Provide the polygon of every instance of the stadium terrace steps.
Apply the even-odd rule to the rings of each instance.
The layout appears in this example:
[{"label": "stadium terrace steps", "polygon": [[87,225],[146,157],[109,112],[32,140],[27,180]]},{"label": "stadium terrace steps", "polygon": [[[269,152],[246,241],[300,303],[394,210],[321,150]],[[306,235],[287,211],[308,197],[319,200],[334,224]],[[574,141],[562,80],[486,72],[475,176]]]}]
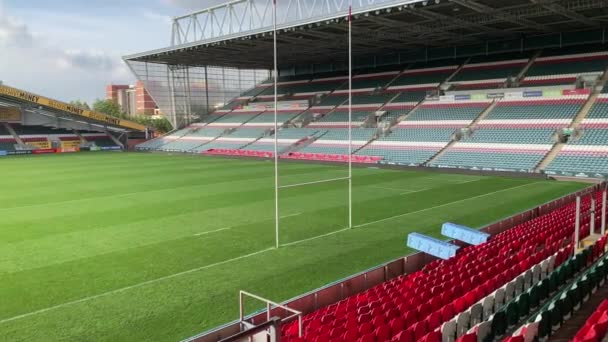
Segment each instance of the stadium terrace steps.
[{"label": "stadium terrace steps", "polygon": [[[530,301],[548,297],[544,295],[531,296],[529,292],[536,291],[542,286],[560,286],[574,263],[567,258],[571,254],[575,204],[571,202],[548,213],[522,223],[494,236],[485,244],[463,247],[456,256],[446,260],[436,260],[426,265],[422,270],[397,277],[335,303],[305,314],[303,318],[303,337],[298,337],[298,325],[295,320],[282,326],[282,340],[288,342],[319,341],[453,341],[470,334],[477,341],[477,329],[481,323],[486,327],[485,331],[498,336],[503,335],[509,326],[504,321],[513,317],[513,303],[528,304],[527,310],[515,311],[523,316],[529,311]],[[589,233],[589,216],[581,217],[581,237]],[[582,202],[582,210],[588,210],[591,199],[585,198]],[[600,257],[600,247],[594,250],[593,258]],[[581,264],[582,257],[576,257],[577,266]],[[558,275],[563,275],[563,280],[557,281]]]},{"label": "stadium terrace steps", "polygon": [[566,143],[556,142],[552,148],[543,159],[539,164],[536,169],[537,173],[538,172],[545,170],[553,161],[559,154],[562,150]]}]

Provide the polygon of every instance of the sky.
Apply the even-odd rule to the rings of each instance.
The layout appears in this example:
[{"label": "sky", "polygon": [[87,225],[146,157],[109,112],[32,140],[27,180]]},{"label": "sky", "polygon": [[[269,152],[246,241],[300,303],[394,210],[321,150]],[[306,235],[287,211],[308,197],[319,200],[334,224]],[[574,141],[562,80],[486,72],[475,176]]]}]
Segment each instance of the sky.
[{"label": "sky", "polygon": [[121,56],[168,46],[170,42],[172,17],[212,6],[225,1],[218,0],[0,0],[0,81],[5,84],[64,101],[79,100],[91,102],[98,98],[105,98],[105,84],[130,84],[136,80],[122,60]]}]

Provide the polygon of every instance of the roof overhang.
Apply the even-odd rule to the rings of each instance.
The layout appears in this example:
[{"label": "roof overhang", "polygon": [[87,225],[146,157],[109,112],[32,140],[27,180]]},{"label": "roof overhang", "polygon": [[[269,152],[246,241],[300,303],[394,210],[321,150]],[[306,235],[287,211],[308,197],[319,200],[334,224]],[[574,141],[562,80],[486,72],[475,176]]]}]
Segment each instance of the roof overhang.
[{"label": "roof overhang", "polygon": [[[424,1],[399,1],[353,10],[352,47],[354,57],[411,51],[422,48],[463,46],[543,34],[599,28],[608,21],[608,0],[439,0]],[[196,41],[124,57],[124,60],[175,65],[233,67],[251,69],[271,69],[273,64],[273,27],[263,28]],[[348,59],[348,10],[308,20],[291,22],[277,26],[278,56],[279,67],[320,63],[346,63]]]},{"label": "roof overhang", "polygon": [[115,131],[145,131],[147,126],[131,121],[114,117],[101,113],[81,108],[59,101],[4,85],[0,85],[0,105],[7,106],[12,105],[20,107],[23,110],[28,110],[32,112],[37,112],[40,114],[77,122],[89,123],[98,127],[103,127]]}]

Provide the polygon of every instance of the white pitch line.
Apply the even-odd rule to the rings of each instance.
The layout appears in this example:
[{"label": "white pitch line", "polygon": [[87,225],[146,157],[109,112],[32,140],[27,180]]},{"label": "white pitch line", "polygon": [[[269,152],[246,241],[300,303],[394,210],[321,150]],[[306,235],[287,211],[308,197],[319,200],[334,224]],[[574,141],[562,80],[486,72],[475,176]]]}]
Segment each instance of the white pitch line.
[{"label": "white pitch line", "polygon": [[181,272],[158,278],[125,287],[110,291],[87,297],[53,306],[38,310],[23,314],[0,320],[0,324],[2,324],[28,317],[58,309],[64,307],[88,301],[122,292],[147,285],[153,284],[162,281],[173,278],[207,269],[243,259],[264,253],[275,249],[274,246],[266,249],[255,252],[230,259],[207,265]]},{"label": "white pitch line", "polygon": [[433,188],[425,188],[421,189],[413,191],[408,191],[400,193],[400,195],[406,195],[410,194],[415,193],[426,191],[431,189]]},{"label": "white pitch line", "polygon": [[285,188],[289,188],[302,186],[316,184],[338,181],[343,180],[347,180],[350,178],[348,177],[338,177],[340,178],[335,178],[323,180],[307,182],[295,184],[285,185],[279,186],[280,189]]},{"label": "white pitch line", "polygon": [[406,213],[397,215],[390,217],[354,226],[356,228],[365,226],[394,219],[397,218],[430,210],[438,208],[473,199],[483,197],[502,192],[535,184],[539,183],[541,182],[532,182],[534,183],[529,183],[513,187],[503,189],[496,191],[462,199],[442,204],[437,206],[425,208],[420,210]]},{"label": "white pitch line", "polygon": [[406,191],[410,192],[415,190],[400,188],[391,187],[377,186],[369,186],[372,188],[382,189],[385,190],[402,191]]},{"label": "white pitch line", "polygon": [[298,216],[304,214],[301,212],[297,213],[296,213],[288,215],[281,216],[280,219],[282,219],[290,217]]},{"label": "white pitch line", "polygon": [[478,178],[478,179],[469,180],[460,182],[452,183],[453,184],[464,184],[474,182],[481,180],[482,180],[482,178]]},{"label": "white pitch line", "polygon": [[350,228],[344,228],[339,230],[330,232],[325,234],[316,236],[309,238],[283,244],[279,245],[282,247],[285,247],[301,243],[329,236],[345,231],[352,229]]},{"label": "white pitch line", "polygon": [[228,230],[232,228],[233,227],[226,227],[222,228],[210,231],[201,232],[193,235],[194,236],[200,236],[209,234],[222,231]]}]

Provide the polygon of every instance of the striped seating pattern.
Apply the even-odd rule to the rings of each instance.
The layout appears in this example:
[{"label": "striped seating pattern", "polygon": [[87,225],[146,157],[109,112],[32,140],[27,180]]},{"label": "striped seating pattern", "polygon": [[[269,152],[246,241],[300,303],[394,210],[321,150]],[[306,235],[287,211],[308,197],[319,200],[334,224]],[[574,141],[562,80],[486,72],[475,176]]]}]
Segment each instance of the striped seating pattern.
[{"label": "striped seating pattern", "polygon": [[583,104],[580,100],[572,99],[574,100],[548,101],[520,101],[516,102],[504,101],[499,102],[490,113],[486,116],[485,120],[522,120],[555,119],[573,119],[580,110]]},{"label": "striped seating pattern", "polygon": [[411,121],[418,120],[428,121],[427,120],[435,121],[452,120],[465,120],[472,121],[480,115],[487,106],[489,104],[470,106],[463,106],[455,104],[451,104],[447,105],[422,105],[405,120]]},{"label": "striped seating pattern", "polygon": [[493,151],[484,152],[471,150],[471,151],[456,150],[452,148],[445,153],[432,163],[433,166],[446,167],[469,168],[488,168],[502,170],[506,170],[521,171],[519,170],[531,171],[540,163],[546,152],[530,153],[519,153],[505,152],[497,153]]},{"label": "striped seating pattern", "polygon": [[512,128],[482,128],[474,131],[472,135],[464,138],[463,141],[483,143],[494,143],[517,144],[552,144],[553,142],[552,137],[555,131],[554,129],[540,128],[530,128],[526,129]]}]

